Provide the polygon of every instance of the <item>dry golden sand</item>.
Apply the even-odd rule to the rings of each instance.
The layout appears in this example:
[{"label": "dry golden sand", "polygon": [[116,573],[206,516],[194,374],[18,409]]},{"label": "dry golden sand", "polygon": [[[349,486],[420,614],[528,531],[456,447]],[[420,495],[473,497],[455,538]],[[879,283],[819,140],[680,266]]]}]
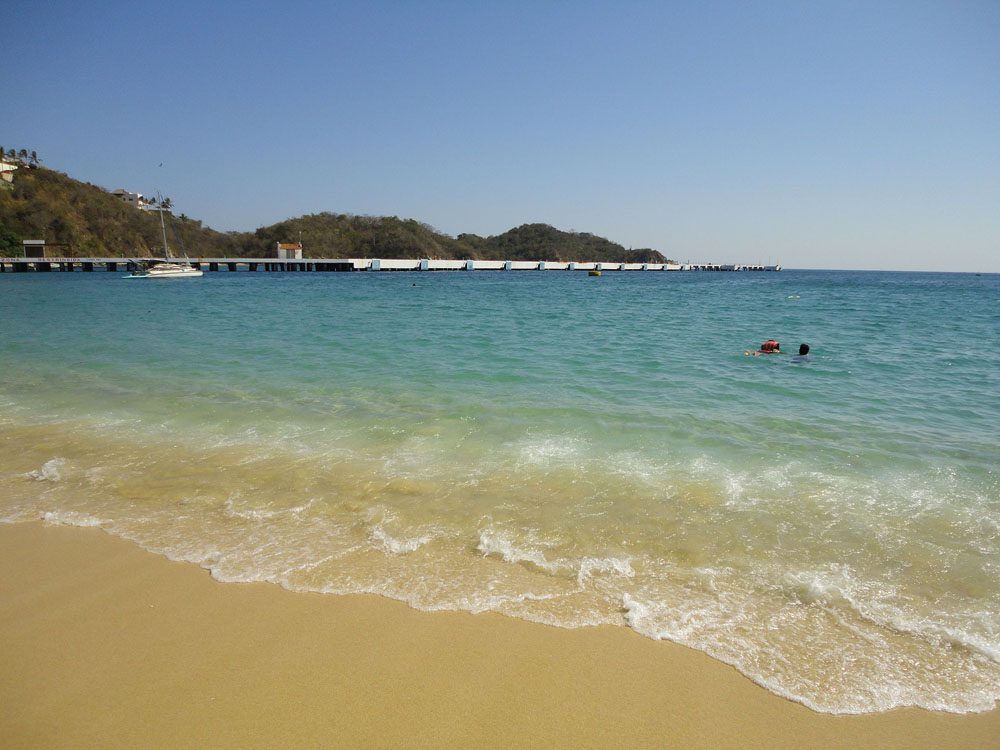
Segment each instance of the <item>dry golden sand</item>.
[{"label": "dry golden sand", "polygon": [[909,709],[868,716],[824,716],[768,693],[728,667],[690,649],[642,638],[624,628],[556,629],[492,615],[419,612],[380,597],[295,594],[267,584],[218,584],[197,566],[171,562],[97,530],[33,524],[0,525],[0,748],[474,747],[827,748],[1000,748],[1000,711],[962,716]]}]

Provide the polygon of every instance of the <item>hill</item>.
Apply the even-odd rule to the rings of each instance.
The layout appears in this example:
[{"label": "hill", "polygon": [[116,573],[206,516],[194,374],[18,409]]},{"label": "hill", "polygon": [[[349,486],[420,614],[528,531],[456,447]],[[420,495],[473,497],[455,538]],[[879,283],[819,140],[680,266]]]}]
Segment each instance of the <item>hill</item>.
[{"label": "hill", "polygon": [[286,220],[239,237],[241,244],[241,254],[248,256],[274,256],[276,242],[295,242],[301,237],[306,256],[315,257],[345,258],[352,257],[413,258],[431,257],[463,259],[477,256],[470,255],[470,248],[462,242],[437,232],[431,227],[412,219],[350,215],[324,212]]},{"label": "hill", "polygon": [[[333,258],[362,257],[632,262],[664,262],[665,258],[653,249],[631,250],[609,240],[588,233],[565,232],[545,224],[526,224],[490,238],[466,233],[453,238],[413,219],[349,215],[324,212],[290,219],[250,232],[218,232],[183,214],[169,218],[168,242],[173,250],[182,247],[193,257],[274,257],[276,243],[302,240],[306,256]],[[21,255],[21,239],[44,238],[49,245],[60,245],[59,253],[68,257],[158,255],[163,247],[158,212],[140,210],[123,202],[100,187],[78,181],[44,166],[16,171],[13,184],[0,191],[0,256]]]},{"label": "hill", "polygon": [[[126,204],[100,187],[74,180],[61,173],[42,167],[31,169],[20,169],[15,173],[13,185],[0,191],[0,256],[21,255],[21,239],[45,239],[48,245],[62,245],[58,252],[68,257],[106,256],[146,256],[162,253],[162,233],[158,215]],[[168,237],[172,247],[178,247],[177,236],[183,245],[201,255],[229,255],[238,248],[237,237],[202,227],[201,222],[178,216],[172,223]]]},{"label": "hill", "polygon": [[649,249],[627,250],[621,245],[588,233],[572,233],[559,230],[547,224],[535,223],[520,226],[500,235],[482,238],[472,234],[460,234],[457,239],[480,252],[477,258],[501,260],[547,260],[563,262],[593,260],[611,262],[662,262],[666,260],[659,252]]}]

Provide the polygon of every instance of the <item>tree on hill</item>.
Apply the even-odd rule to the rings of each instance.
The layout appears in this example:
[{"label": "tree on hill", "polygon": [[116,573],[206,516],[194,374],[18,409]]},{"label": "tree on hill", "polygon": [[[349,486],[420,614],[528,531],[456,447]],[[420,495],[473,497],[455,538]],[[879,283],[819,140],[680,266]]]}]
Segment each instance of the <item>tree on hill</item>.
[{"label": "tree on hill", "polygon": [[23,238],[7,227],[0,225],[0,257],[9,257],[20,256],[23,249],[22,240]]},{"label": "tree on hill", "polygon": [[36,167],[41,163],[41,159],[37,155],[36,151],[29,151],[23,148],[19,150],[12,148],[6,150],[0,145],[0,159],[23,166],[28,165],[32,167]]}]

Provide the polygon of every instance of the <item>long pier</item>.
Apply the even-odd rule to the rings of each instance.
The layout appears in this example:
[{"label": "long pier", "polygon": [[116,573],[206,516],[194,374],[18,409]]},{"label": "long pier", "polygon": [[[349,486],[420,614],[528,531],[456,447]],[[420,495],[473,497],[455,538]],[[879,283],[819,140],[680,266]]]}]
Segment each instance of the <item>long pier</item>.
[{"label": "long pier", "polygon": [[[406,271],[606,271],[780,271],[782,267],[747,264],[689,264],[652,263],[574,262],[478,260],[404,259],[338,259],[218,258],[192,258],[187,261],[197,268],[213,272],[351,272]],[[146,257],[128,258],[114,257],[1,257],[0,272],[92,272],[98,270],[114,272],[127,270],[130,263],[154,262],[161,259]]]}]

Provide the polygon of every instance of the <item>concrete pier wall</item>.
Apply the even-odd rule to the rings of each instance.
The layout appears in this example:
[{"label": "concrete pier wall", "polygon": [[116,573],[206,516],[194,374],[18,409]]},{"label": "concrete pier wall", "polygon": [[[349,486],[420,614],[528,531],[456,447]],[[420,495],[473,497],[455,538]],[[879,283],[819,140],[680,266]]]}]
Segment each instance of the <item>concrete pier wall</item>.
[{"label": "concrete pier wall", "polygon": [[[193,266],[211,272],[261,272],[428,271],[592,271],[781,271],[781,266],[744,264],[678,264],[540,261],[424,259],[379,259],[357,258],[341,259],[199,258],[188,259]],[[0,257],[0,272],[90,272],[98,270],[126,272],[129,261],[146,262],[160,260],[155,258],[90,257],[86,258],[36,258]]]}]

